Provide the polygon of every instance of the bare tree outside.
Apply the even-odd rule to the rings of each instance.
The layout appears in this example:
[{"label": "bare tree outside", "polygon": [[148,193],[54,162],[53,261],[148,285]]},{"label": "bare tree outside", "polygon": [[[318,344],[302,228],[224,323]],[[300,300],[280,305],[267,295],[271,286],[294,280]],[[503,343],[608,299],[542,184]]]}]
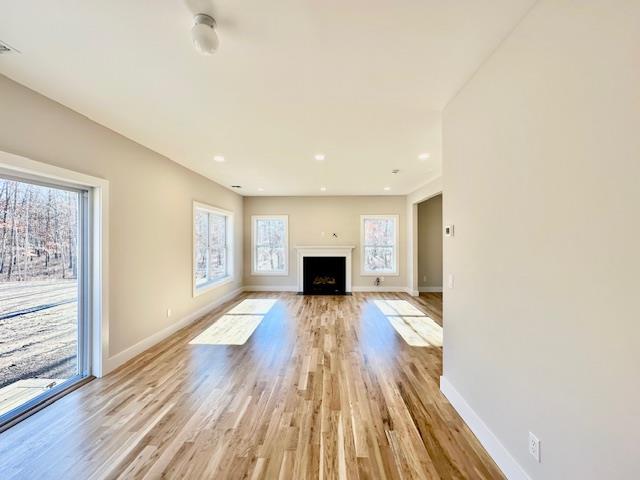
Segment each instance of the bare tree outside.
[{"label": "bare tree outside", "polygon": [[373,217],[364,219],[364,261],[366,270],[372,272],[382,272],[393,271],[395,268],[394,262],[395,256],[395,220],[388,218],[378,218]]},{"label": "bare tree outside", "polygon": [[78,241],[79,193],[8,179],[0,179],[0,415],[5,388],[20,381],[31,381],[35,379],[58,380],[69,378],[77,373],[77,345]]},{"label": "bare tree outside", "polygon": [[224,215],[213,213],[204,209],[196,209],[195,222],[194,226],[195,230],[195,277],[196,285],[203,285],[227,276],[227,220]]},{"label": "bare tree outside", "polygon": [[255,231],[255,270],[259,272],[281,272],[285,270],[286,266],[286,229],[284,220],[275,218],[261,218],[256,220],[254,225]]}]

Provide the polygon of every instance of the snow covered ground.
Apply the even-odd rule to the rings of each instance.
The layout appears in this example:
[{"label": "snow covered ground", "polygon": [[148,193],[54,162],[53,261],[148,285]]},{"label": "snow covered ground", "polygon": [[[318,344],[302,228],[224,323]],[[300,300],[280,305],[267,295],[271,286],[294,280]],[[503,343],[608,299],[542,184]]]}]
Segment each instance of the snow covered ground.
[{"label": "snow covered ground", "polygon": [[0,282],[0,389],[17,381],[25,379],[64,379],[76,374],[77,362],[76,358],[77,338],[77,282],[73,280],[58,280],[54,281]]}]

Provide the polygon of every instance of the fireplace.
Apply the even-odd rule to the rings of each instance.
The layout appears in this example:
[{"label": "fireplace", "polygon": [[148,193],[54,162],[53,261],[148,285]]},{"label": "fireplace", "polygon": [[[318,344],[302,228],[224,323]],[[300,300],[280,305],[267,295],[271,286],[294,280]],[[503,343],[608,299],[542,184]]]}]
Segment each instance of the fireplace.
[{"label": "fireplace", "polygon": [[344,295],[346,292],[346,259],[344,256],[340,257],[326,256],[305,256],[303,260],[303,272],[304,277],[303,286],[303,293],[313,295]]},{"label": "fireplace", "polygon": [[[354,245],[333,245],[307,246],[295,246],[297,254],[297,291],[301,294],[309,292],[309,287],[305,284],[306,280],[305,267],[307,258],[315,258],[311,262],[310,267],[315,268],[314,262],[317,261],[321,265],[326,261],[327,267],[336,258],[341,259],[340,270],[338,273],[344,275],[344,284],[341,285],[342,289],[333,288],[333,290],[341,290],[342,294],[350,295],[352,291],[352,252],[355,247]],[[311,290],[329,290],[330,279],[324,278],[316,282],[316,287]],[[324,288],[319,288],[318,283],[322,285],[324,281]],[[313,282],[309,286],[313,286]]]}]

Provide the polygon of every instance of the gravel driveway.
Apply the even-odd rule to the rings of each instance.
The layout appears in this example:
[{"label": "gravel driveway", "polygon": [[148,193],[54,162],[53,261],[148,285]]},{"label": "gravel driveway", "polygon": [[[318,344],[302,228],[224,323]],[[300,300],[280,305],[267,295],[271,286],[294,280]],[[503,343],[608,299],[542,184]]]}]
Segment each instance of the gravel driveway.
[{"label": "gravel driveway", "polygon": [[63,379],[76,374],[77,324],[77,282],[73,280],[59,280],[57,281],[6,282],[0,283],[0,388],[22,379],[36,378]]}]

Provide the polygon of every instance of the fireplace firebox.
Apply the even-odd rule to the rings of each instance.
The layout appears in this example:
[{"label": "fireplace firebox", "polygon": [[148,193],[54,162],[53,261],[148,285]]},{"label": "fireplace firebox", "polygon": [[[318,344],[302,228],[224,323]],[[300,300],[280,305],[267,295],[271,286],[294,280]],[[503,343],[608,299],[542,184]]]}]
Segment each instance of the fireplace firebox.
[{"label": "fireplace firebox", "polygon": [[304,278],[303,289],[303,294],[316,295],[344,295],[346,283],[346,261],[345,257],[331,257],[325,256],[313,257],[309,256],[304,258],[303,265],[303,274]]}]

